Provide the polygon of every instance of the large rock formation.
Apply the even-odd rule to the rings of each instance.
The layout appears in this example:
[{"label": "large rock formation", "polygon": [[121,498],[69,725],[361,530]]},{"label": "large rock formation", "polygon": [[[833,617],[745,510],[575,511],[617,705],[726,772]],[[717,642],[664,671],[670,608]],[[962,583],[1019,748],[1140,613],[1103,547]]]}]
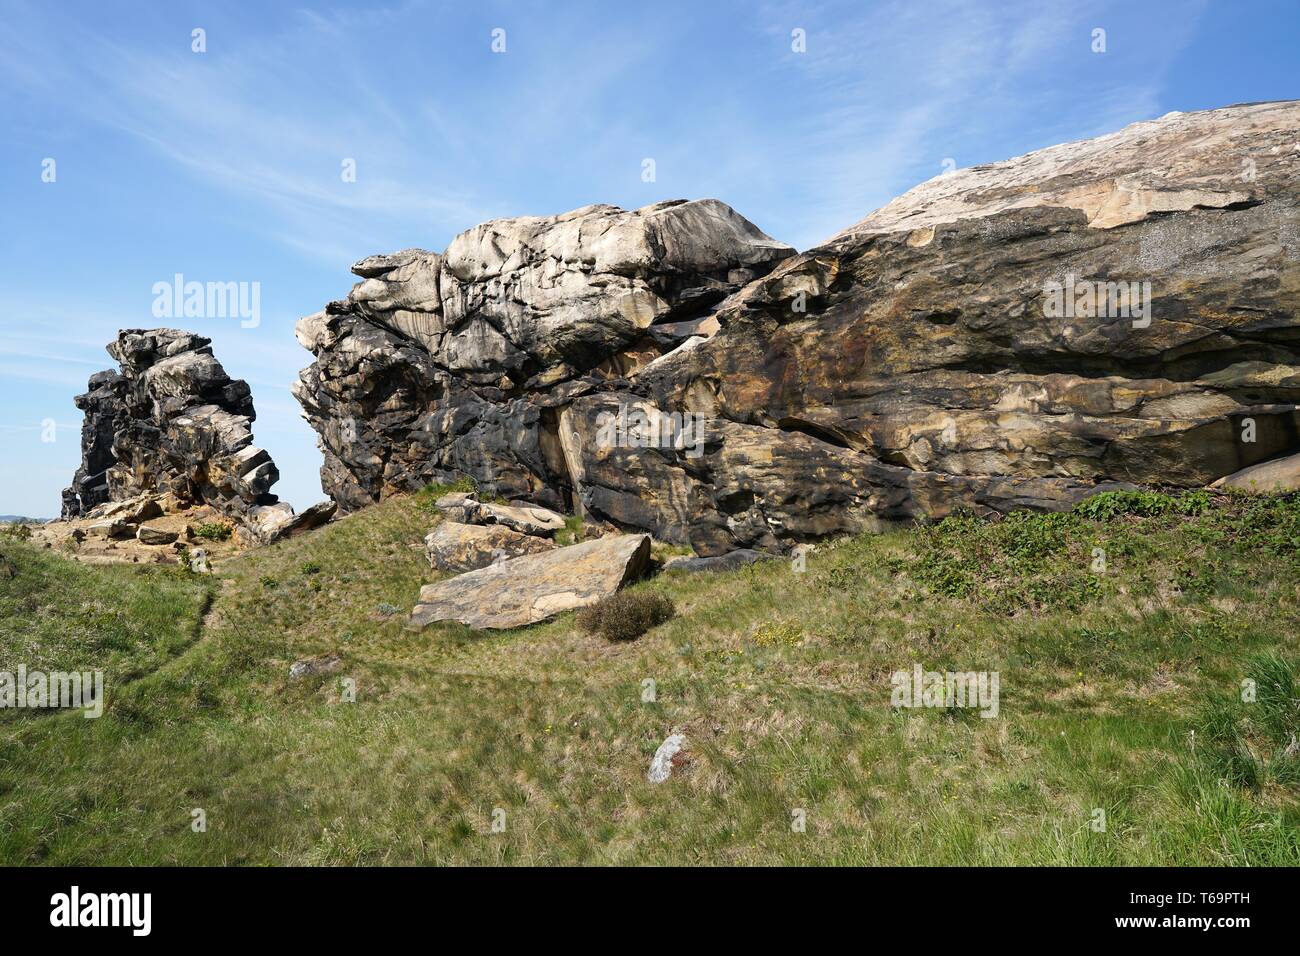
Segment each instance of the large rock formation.
[{"label": "large rock formation", "polygon": [[563,508],[572,492],[558,438],[559,413],[571,396],[619,379],[709,324],[713,308],[728,295],[793,253],[718,201],[664,202],[631,213],[611,206],[592,206],[554,217],[486,222],[456,237],[442,255],[415,250],[361,260],[352,270],[363,278],[348,298],[298,322],[297,337],[317,358],[295,385],[295,393],[320,436],[323,488],[346,509],[355,509],[391,493],[470,474],[496,494]]},{"label": "large rock formation", "polygon": [[325,450],[325,489],[347,509],[433,479],[469,474],[500,495],[560,506],[717,555],[744,546],[777,551],[795,542],[953,510],[1060,509],[1113,482],[1194,487],[1300,448],[1300,103],[1286,102],[1171,115],[1112,134],[946,175],[923,184],[817,248],[795,257],[718,202],[664,203],[633,213],[595,206],[560,217],[489,222],[457,237],[442,256],[415,251],[363,260],[350,298],[300,322],[297,336],[318,359],[303,375],[297,392]]},{"label": "large rock formation", "polygon": [[84,414],[81,438],[81,461],[75,472],[71,485],[62,492],[62,518],[76,517],[109,500],[110,493],[107,472],[115,461],[112,450],[113,438],[122,410],[122,379],[116,371],[104,370],[90,376],[86,393],[75,397],[74,403]]},{"label": "large rock formation", "polygon": [[81,462],[71,487],[64,491],[63,517],[76,517],[107,501],[123,501],[149,492],[170,497],[179,504],[206,504],[227,515],[242,517],[255,507],[273,505],[277,498],[268,491],[279,475],[266,451],[252,445],[250,426],[256,415],[247,383],[231,379],[213,355],[208,338],[172,329],[124,330],[106,350],[120,363],[120,372],[106,371],[91,376],[88,391],[75,400],[84,413]]}]

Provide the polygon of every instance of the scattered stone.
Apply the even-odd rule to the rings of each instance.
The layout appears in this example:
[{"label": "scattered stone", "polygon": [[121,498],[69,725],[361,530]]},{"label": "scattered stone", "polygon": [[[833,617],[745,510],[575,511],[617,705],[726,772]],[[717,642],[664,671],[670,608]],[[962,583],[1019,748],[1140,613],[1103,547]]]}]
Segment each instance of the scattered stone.
[{"label": "scattered stone", "polygon": [[425,538],[426,554],[433,570],[463,572],[479,569],[496,562],[527,554],[539,553],[553,549],[556,545],[545,539],[518,532],[502,525],[481,526],[444,521]]},{"label": "scattered stone", "polygon": [[296,661],[291,665],[289,673],[290,678],[295,679],[336,672],[342,665],[342,658],[336,654],[322,654]]},{"label": "scattered stone", "polygon": [[147,525],[140,525],[136,533],[137,540],[146,545],[168,545],[178,540],[178,533],[151,527]]},{"label": "scattered stone", "polygon": [[535,623],[565,611],[592,604],[642,576],[649,562],[650,538],[646,535],[625,535],[617,537],[607,537],[537,554],[513,558],[423,587],[410,621],[414,627],[422,627],[437,621],[454,620],[477,629],[505,629]]},{"label": "scattered stone", "polygon": [[739,549],[725,554],[707,557],[677,556],[666,560],[662,570],[679,570],[689,572],[704,572],[731,571],[764,560],[772,560],[777,556],[764,552],[760,552],[750,549]]},{"label": "scattered stone", "polygon": [[647,778],[652,783],[661,783],[669,779],[676,764],[675,760],[685,748],[686,740],[684,735],[679,733],[668,736],[657,750],[651,762]]}]

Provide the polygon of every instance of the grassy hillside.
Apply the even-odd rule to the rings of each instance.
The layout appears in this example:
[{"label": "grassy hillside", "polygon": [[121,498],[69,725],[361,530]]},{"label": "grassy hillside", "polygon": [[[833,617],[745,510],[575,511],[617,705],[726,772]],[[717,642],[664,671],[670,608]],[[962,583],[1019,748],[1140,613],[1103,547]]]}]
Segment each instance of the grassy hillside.
[{"label": "grassy hillside", "polygon": [[[819,546],[800,574],[785,560],[719,575],[667,574],[636,586],[669,594],[679,614],[634,642],[613,644],[579,631],[572,616],[511,633],[479,635],[452,624],[414,633],[403,626],[421,584],[432,580],[419,543],[433,522],[425,495],[387,502],[317,532],[230,560],[212,581],[154,569],[79,567],[17,541],[0,542],[17,575],[0,578],[0,669],[37,661],[110,670],[107,715],[10,713],[0,720],[0,863],[375,863],[1300,864],[1300,724],[1295,677],[1300,654],[1300,498],[1220,499],[1134,494],[1095,498],[1083,513],[989,521],[961,517],[925,528]],[[996,720],[963,709],[890,709],[890,674],[917,664],[933,670],[998,671],[1002,698]],[[662,785],[644,779],[654,749],[673,730],[688,736],[687,761]],[[337,673],[291,681],[290,662],[324,652],[344,658]],[[191,829],[194,809],[206,811],[207,832]],[[656,682],[656,701],[642,702],[645,680]],[[1255,701],[1241,700],[1245,679],[1255,681]],[[355,682],[356,702],[345,701],[343,678]],[[504,810],[504,832],[493,832],[494,809]],[[1089,826],[1105,810],[1104,833]]]}]

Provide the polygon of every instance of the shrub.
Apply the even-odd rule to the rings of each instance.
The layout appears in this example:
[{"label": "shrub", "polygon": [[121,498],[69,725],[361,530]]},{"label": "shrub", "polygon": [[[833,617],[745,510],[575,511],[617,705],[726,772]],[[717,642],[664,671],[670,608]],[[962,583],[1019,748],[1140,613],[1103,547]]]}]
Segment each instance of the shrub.
[{"label": "shrub", "polygon": [[636,639],[650,629],[671,619],[676,613],[673,603],[667,595],[654,591],[621,591],[579,611],[578,624],[586,632],[600,635],[611,641],[628,641]]},{"label": "shrub", "polygon": [[197,537],[208,540],[217,541],[224,541],[229,539],[233,531],[232,526],[224,522],[208,522],[197,527],[194,532]]},{"label": "shrub", "polygon": [[306,576],[318,574],[322,571],[322,567],[320,563],[314,560],[310,560],[303,563],[300,568],[300,573]]},{"label": "shrub", "polygon": [[584,522],[582,517],[577,515],[565,517],[565,527],[556,533],[555,540],[558,545],[565,546],[578,543],[582,540]]},{"label": "shrub", "polygon": [[20,523],[9,523],[0,526],[0,532],[6,536],[19,540],[25,541],[30,539],[32,535],[32,530],[28,525]]}]

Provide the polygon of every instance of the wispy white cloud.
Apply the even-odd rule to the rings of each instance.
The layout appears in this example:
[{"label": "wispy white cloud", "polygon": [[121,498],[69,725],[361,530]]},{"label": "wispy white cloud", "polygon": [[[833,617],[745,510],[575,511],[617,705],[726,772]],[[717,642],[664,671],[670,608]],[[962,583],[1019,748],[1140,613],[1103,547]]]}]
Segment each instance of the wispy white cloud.
[{"label": "wispy white cloud", "polygon": [[[440,223],[456,231],[485,217],[466,183],[428,175],[428,141],[407,131],[404,114],[356,64],[348,17],[300,12],[293,38],[294,58],[286,59],[281,36],[239,34],[239,42],[200,57],[184,46],[131,48],[102,34],[73,15],[53,22],[46,7],[44,16],[32,15],[37,27],[0,38],[0,70],[16,85],[76,113],[82,123],[128,134],[186,170],[206,188],[220,190],[252,203],[258,213],[244,221],[245,228],[282,242],[295,252],[345,263],[360,241],[371,248],[384,248],[395,225],[423,224],[433,234]],[[375,36],[405,7],[366,12],[364,29]],[[357,179],[345,183],[341,174],[345,158],[356,161]]]}]

